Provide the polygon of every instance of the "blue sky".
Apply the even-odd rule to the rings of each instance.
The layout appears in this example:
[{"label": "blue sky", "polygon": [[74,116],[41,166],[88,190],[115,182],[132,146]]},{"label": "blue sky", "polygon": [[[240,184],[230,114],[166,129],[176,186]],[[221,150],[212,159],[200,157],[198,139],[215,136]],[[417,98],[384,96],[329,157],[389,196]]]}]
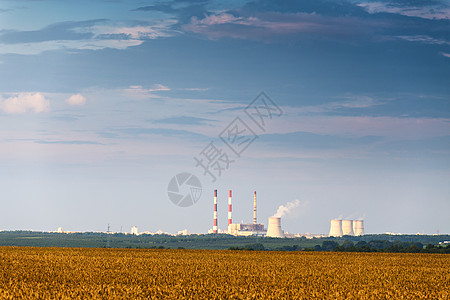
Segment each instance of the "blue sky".
[{"label": "blue sky", "polygon": [[[1,196],[0,229],[54,230],[60,226],[67,230],[93,231],[110,229],[128,231],[134,224],[141,230],[174,232],[186,228],[193,232],[205,232],[212,227],[212,196],[214,187],[219,190],[219,227],[225,230],[227,190],[233,189],[234,221],[250,222],[252,217],[252,192],[258,191],[258,219],[265,223],[279,206],[298,199],[301,205],[283,219],[283,229],[292,232],[328,233],[331,218],[365,218],[366,232],[449,233],[450,189],[450,3],[446,1],[229,1],[225,4],[220,1],[44,1],[0,1],[0,182]],[[201,179],[203,196],[195,205],[184,208],[175,205],[168,199],[167,186],[173,175],[188,171]],[[258,136],[238,157],[219,137],[237,116]],[[213,181],[194,161],[211,141],[234,161]],[[263,90],[281,110],[281,115],[273,115],[261,128],[243,111]]]}]

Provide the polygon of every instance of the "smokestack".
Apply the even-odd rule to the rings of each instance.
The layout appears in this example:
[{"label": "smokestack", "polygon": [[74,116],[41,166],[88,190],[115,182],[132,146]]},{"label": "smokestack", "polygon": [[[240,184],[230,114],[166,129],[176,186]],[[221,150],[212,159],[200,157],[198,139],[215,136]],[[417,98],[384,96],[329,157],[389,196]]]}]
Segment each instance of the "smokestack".
[{"label": "smokestack", "polygon": [[269,217],[269,221],[268,228],[266,235],[268,237],[284,238],[284,234],[281,228],[281,218],[279,217]]},{"label": "smokestack", "polygon": [[356,236],[360,236],[365,234],[364,231],[364,221],[362,220],[355,220],[353,221],[353,225],[354,235]]},{"label": "smokestack", "polygon": [[253,213],[253,224],[256,225],[257,223],[256,205],[256,191],[254,191],[254,198]]},{"label": "smokestack", "polygon": [[218,233],[218,229],[217,210],[217,189],[215,189],[214,192],[214,204],[213,221],[213,233]]},{"label": "smokestack", "polygon": [[354,235],[353,226],[353,220],[342,220],[342,234],[345,235],[349,235],[353,236]]},{"label": "smokestack", "polygon": [[331,220],[331,224],[329,236],[340,237],[342,237],[342,220],[334,219],[335,220]]},{"label": "smokestack", "polygon": [[228,228],[230,231],[230,226],[232,223],[232,192],[233,191],[229,190],[228,207]]}]

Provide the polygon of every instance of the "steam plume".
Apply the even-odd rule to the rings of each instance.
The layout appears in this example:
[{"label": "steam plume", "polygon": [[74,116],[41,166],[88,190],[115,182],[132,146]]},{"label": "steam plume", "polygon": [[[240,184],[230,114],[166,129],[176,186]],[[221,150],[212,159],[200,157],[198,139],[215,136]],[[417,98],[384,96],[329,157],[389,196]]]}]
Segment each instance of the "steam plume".
[{"label": "steam plume", "polygon": [[309,203],[306,201],[301,201],[297,199],[297,200],[290,202],[289,202],[285,205],[280,205],[277,211],[273,216],[274,217],[283,217],[288,214],[292,213],[292,211],[296,208],[300,206],[306,209]]}]

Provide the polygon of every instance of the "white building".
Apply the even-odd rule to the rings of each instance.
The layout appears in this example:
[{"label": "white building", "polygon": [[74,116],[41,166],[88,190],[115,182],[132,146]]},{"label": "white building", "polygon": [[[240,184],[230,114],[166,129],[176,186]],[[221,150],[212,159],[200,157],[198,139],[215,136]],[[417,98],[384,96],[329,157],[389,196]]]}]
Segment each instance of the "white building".
[{"label": "white building", "polygon": [[131,230],[131,234],[134,235],[138,235],[139,233],[138,232],[138,228],[136,226],[132,226]]}]

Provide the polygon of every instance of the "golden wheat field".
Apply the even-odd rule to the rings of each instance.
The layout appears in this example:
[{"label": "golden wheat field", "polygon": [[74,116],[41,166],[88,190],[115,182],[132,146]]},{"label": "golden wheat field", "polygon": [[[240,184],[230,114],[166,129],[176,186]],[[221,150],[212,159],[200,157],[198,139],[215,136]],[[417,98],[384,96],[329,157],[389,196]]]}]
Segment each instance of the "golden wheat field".
[{"label": "golden wheat field", "polygon": [[49,248],[0,247],[0,299],[195,299],[448,299],[450,282],[450,256],[434,254],[338,253],[314,252],[272,252],[238,251],[111,249]]}]

